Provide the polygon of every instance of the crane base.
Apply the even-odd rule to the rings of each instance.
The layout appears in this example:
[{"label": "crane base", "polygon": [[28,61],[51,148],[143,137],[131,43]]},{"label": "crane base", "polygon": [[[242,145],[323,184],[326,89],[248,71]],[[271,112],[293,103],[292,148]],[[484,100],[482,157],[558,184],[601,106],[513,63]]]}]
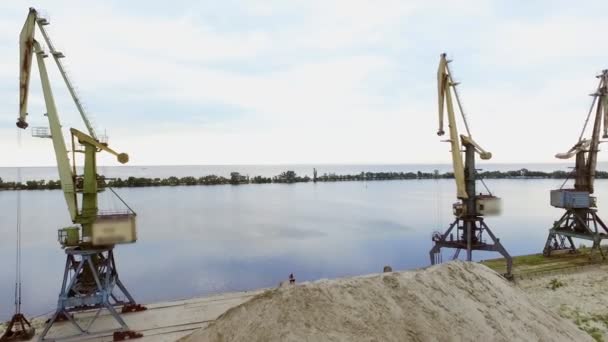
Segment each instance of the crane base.
[{"label": "crane base", "polygon": [[[452,258],[453,261],[458,258],[461,250],[467,251],[467,261],[472,261],[472,251],[477,250],[498,252],[503,255],[507,264],[505,278],[512,279],[512,259],[507,251],[485,223],[482,216],[465,216],[463,217],[457,217],[449,227],[445,233],[435,232],[433,236],[434,245],[429,253],[430,255],[431,264],[434,265],[441,262],[441,248],[451,248],[456,250]],[[493,243],[486,243],[483,239],[484,231],[489,235]],[[467,233],[466,223],[470,223],[471,231]],[[456,227],[456,235],[455,239],[452,232]]]},{"label": "crane base", "polygon": [[573,240],[574,238],[592,241],[592,252],[597,251],[602,259],[607,259],[600,247],[601,241],[608,238],[608,228],[597,214],[597,210],[589,208],[581,209],[570,209],[565,212],[559,220],[554,223],[553,228],[550,229],[543,251],[543,255],[549,257],[553,251],[566,250],[572,253],[576,253],[577,249]]},{"label": "crane base", "polygon": [[[89,249],[82,249],[75,247],[65,249],[66,261],[63,280],[57,308],[54,314],[46,324],[40,337],[41,341],[49,339],[58,340],[102,333],[114,333],[114,337],[119,339],[142,337],[139,333],[131,331],[118,312],[115,307],[122,306],[127,308],[126,312],[131,312],[145,310],[143,306],[137,304],[126,288],[119,279],[113,254],[113,247]],[[70,336],[46,337],[54,323],[61,321],[66,318],[76,329],[78,333]],[[119,326],[115,329],[100,331],[91,329],[103,310],[107,310]],[[95,314],[84,324],[78,321],[72,313],[96,310]],[[120,300],[119,295],[125,298]]]},{"label": "crane base", "polygon": [[32,327],[30,323],[21,313],[16,313],[9,322],[7,327],[4,333],[0,338],[0,342],[19,341],[27,341],[33,338],[35,334],[35,328]]}]

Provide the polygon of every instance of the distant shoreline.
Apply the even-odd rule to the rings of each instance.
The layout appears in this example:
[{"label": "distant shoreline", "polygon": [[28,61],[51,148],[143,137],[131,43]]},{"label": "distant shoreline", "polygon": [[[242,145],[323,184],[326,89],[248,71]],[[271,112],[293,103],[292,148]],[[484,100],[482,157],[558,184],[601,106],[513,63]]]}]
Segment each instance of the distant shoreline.
[{"label": "distant shoreline", "polygon": [[[439,172],[362,172],[358,174],[347,174],[343,175],[331,173],[326,173],[312,177],[306,176],[300,177],[293,171],[286,171],[272,177],[257,176],[251,177],[242,175],[237,172],[232,172],[229,178],[215,175],[210,175],[199,177],[190,176],[186,177],[153,178],[149,177],[107,178],[99,176],[99,187],[127,188],[140,187],[175,186],[214,185],[230,185],[267,184],[271,183],[286,184],[316,182],[367,181],[406,180],[451,179],[455,178],[452,172],[439,173]],[[485,171],[478,173],[479,179],[565,179],[572,178],[572,172],[560,171],[545,172],[521,169],[510,171]],[[62,184],[57,180],[32,180],[24,182],[5,182],[0,177],[0,190],[47,190],[60,189]],[[608,179],[608,171],[597,171],[596,179]]]}]

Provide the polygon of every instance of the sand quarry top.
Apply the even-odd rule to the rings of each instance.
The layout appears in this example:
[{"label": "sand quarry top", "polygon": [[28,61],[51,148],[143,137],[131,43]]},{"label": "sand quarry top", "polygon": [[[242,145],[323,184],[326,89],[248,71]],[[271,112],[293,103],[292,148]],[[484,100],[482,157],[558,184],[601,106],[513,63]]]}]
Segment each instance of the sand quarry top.
[{"label": "sand quarry top", "polygon": [[593,341],[590,336],[576,327],[573,323],[554,314],[490,269],[480,264],[456,261],[420,270],[388,273],[286,286],[267,291],[236,307],[229,310],[206,328],[196,331],[181,341],[466,341]]}]

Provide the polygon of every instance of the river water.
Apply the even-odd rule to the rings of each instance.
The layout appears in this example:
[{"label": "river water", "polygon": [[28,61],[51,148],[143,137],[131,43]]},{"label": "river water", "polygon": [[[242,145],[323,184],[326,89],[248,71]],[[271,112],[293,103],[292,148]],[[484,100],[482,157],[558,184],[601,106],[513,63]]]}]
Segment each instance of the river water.
[{"label": "river water", "polygon": [[[432,231],[445,229],[452,219],[451,205],[455,200],[453,180],[395,180],[389,181],[245,185],[191,186],[116,189],[120,196],[137,212],[139,241],[135,244],[118,246],[115,251],[121,278],[139,302],[149,302],[275,286],[292,272],[299,281],[355,275],[381,271],[384,264],[400,270],[428,265]],[[22,197],[23,309],[29,315],[45,313],[53,309],[60,286],[65,256],[56,240],[57,229],[70,224],[64,200],[60,190],[20,191]],[[562,180],[486,180],[490,189],[503,199],[503,215],[485,219],[512,255],[541,252],[548,229],[562,211],[549,205],[549,190],[560,187]],[[8,319],[13,309],[16,208],[17,191],[0,191],[0,261],[0,319]],[[100,195],[101,209],[118,209],[122,204],[107,191]],[[598,180],[596,193],[600,208],[608,196],[608,180]],[[495,253],[478,252],[473,255],[477,259],[497,257]],[[273,175],[287,168],[277,167],[278,172],[273,169],[251,174]],[[318,168],[320,172],[348,173],[326,166]],[[137,176],[156,176],[162,172],[157,170]],[[376,165],[372,170],[391,171]],[[191,170],[173,170],[176,175]],[[404,167],[396,171],[411,171]],[[445,261],[450,253],[444,252]]]}]

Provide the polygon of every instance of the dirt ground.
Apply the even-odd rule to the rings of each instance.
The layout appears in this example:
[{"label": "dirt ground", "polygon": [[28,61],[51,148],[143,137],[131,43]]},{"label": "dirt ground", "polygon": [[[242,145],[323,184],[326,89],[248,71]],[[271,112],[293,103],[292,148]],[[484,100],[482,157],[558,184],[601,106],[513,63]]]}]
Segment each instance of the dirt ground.
[{"label": "dirt ground", "polygon": [[592,267],[587,267],[561,274],[557,273],[516,280],[516,285],[531,297],[562,317],[570,320],[598,341],[608,341],[608,265],[599,265]]}]

